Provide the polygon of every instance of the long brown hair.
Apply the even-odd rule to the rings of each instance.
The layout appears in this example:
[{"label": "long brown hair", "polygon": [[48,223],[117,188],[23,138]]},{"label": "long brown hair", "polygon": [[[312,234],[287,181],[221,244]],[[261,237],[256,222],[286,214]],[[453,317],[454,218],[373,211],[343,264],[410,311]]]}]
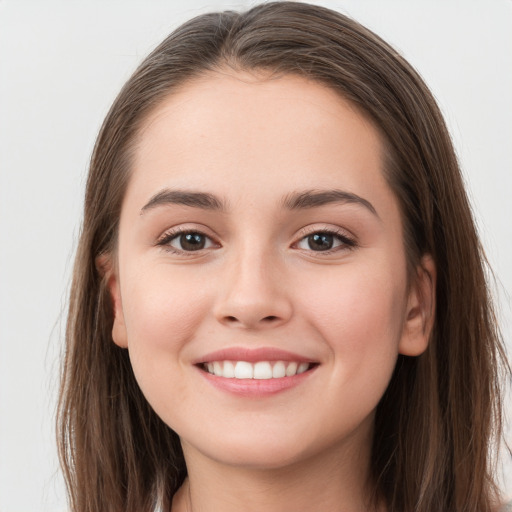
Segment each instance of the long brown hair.
[{"label": "long brown hair", "polygon": [[99,255],[114,253],[122,200],[130,175],[130,164],[139,128],[150,112],[172,91],[205,72],[227,66],[239,70],[265,70],[277,75],[295,74],[326,84],[370,118],[384,139],[387,153],[384,173],[400,204],[409,266],[413,270],[423,254],[431,254],[437,267],[436,316],[429,349],[419,357],[399,356],[394,375],[377,409],[371,466],[375,500],[384,502],[390,512],[489,512],[498,499],[490,456],[491,441],[501,435],[500,373],[507,365],[486,282],[486,262],[476,232],[457,161],[446,126],[433,97],[419,75],[396,51],[372,32],[347,17],[327,9],[296,2],[277,2],[259,5],[244,13],[227,12],[201,15],[178,28],[147,57],[122,89],[104,122],[93,153],[86,190],[83,226],[76,257],[71,291],[58,419],[59,448],[73,512],[149,512],[159,504],[166,510],[187,472],[178,436],[160,420],[145,400],[134,378],[127,352],[111,342],[112,312],[106,283],[95,264]]}]

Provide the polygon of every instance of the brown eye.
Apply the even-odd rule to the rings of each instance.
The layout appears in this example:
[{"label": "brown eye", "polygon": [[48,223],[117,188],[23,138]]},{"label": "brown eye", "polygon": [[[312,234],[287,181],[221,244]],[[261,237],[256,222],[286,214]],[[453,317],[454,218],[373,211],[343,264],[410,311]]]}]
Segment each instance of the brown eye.
[{"label": "brown eye", "polygon": [[179,248],[185,251],[194,251],[204,249],[206,245],[206,237],[199,233],[184,233],[177,237],[180,246]]},{"label": "brown eye", "polygon": [[328,250],[332,248],[334,244],[334,235],[327,233],[315,233],[307,237],[307,241],[309,249],[316,251],[323,251]]},{"label": "brown eye", "polygon": [[181,232],[167,233],[158,243],[158,245],[163,247],[172,252],[181,253],[199,251],[213,247],[216,245],[209,236],[197,231],[179,231]]},{"label": "brown eye", "polygon": [[337,232],[325,231],[318,231],[310,234],[301,239],[297,244],[296,247],[303,250],[318,252],[326,252],[332,250],[336,251],[337,250],[350,249],[356,247],[356,242],[343,234]]}]

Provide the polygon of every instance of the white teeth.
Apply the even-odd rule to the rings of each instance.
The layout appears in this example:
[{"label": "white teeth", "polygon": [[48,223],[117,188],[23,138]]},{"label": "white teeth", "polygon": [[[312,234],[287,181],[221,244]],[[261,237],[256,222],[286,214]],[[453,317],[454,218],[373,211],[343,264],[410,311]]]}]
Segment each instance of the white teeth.
[{"label": "white teeth", "polygon": [[235,376],[235,365],[230,361],[225,361],[223,367],[223,374],[222,376],[226,378],[234,378]]},{"label": "white teeth", "polygon": [[261,380],[266,379],[270,379],[273,377],[273,373],[272,368],[269,362],[257,362],[254,366],[254,379],[259,379]]},{"label": "white teeth", "polygon": [[219,377],[242,379],[254,379],[263,380],[267,379],[289,377],[303,373],[310,368],[310,363],[287,362],[279,361],[272,363],[268,361],[261,361],[253,364],[245,361],[214,361],[203,364],[203,368],[209,373]]},{"label": "white teeth", "polygon": [[294,362],[290,362],[286,368],[286,376],[292,376],[296,374],[298,364]]},{"label": "white teeth", "polygon": [[285,377],[286,373],[286,368],[284,362],[280,361],[279,361],[274,364],[274,365],[272,369],[272,377],[275,378],[280,378]]},{"label": "white teeth", "polygon": [[307,370],[309,366],[308,363],[302,363],[298,366],[297,373],[298,374],[304,373]]},{"label": "white teeth", "polygon": [[235,378],[240,379],[252,379],[253,377],[253,367],[250,363],[242,361],[238,361],[235,366]]},{"label": "white teeth", "polygon": [[218,376],[223,376],[223,366],[221,362],[215,361],[214,364],[214,374]]}]

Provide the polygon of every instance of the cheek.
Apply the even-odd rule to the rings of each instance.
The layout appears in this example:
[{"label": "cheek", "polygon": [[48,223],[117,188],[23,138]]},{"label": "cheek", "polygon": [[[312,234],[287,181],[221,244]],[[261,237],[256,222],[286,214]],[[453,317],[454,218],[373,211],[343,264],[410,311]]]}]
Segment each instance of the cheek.
[{"label": "cheek", "polygon": [[[162,379],[179,376],[183,371],[182,357],[184,348],[193,337],[198,324],[208,308],[206,297],[197,284],[182,278],[170,269],[147,266],[151,271],[126,272],[123,282],[122,301],[128,340],[128,348],[133,369],[139,383],[144,392],[160,388]],[[175,379],[178,384],[181,380]]]},{"label": "cheek", "polygon": [[[123,290],[123,308],[129,339],[134,343],[150,344],[156,347],[161,346],[162,349],[168,349],[170,345],[179,345],[187,341],[203,310],[201,306],[205,300],[205,295],[201,293],[201,288],[189,280],[181,278],[179,274],[165,269],[152,269],[152,271],[134,273],[132,278],[124,279],[129,282]],[[189,306],[194,303],[194,307]]]},{"label": "cheek", "polygon": [[[405,280],[400,276],[394,276],[390,269],[371,266],[357,268],[353,267],[321,281],[316,281],[315,286],[309,287],[308,321],[320,335],[331,354],[329,363],[330,377],[325,396],[329,397],[331,414],[323,420],[332,423],[332,430],[336,431],[339,422],[353,421],[354,425],[366,417],[374,410],[387,388],[398,357],[398,348],[403,326],[405,303]],[[350,418],[343,417],[351,410]]]},{"label": "cheek", "polygon": [[309,318],[330,348],[335,358],[351,364],[344,364],[344,368],[354,372],[363,370],[368,376],[373,372],[390,371],[394,366],[398,352],[398,346],[403,328],[406,303],[405,298],[405,275],[394,272],[392,266],[379,263],[378,259],[373,259],[371,264],[367,265],[363,262],[335,269],[332,273],[314,281],[314,286],[303,283],[304,295],[309,297],[304,307]]},{"label": "cheek", "polygon": [[199,285],[181,277],[168,266],[145,266],[140,265],[133,273],[126,271],[122,289],[123,308],[128,338],[128,349],[133,372],[144,395],[155,411],[172,429],[180,425],[179,418],[197,414],[192,410],[196,401],[194,392],[187,383],[187,366],[184,362],[185,348],[196,332],[197,326],[208,307],[205,303],[206,299]]}]

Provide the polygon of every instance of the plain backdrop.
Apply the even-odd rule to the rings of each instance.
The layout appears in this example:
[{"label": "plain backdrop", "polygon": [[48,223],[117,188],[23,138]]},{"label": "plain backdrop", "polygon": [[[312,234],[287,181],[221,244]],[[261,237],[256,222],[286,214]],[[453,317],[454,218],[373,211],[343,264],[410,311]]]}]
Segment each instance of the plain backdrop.
[{"label": "plain backdrop", "polygon": [[[89,158],[99,126],[114,97],[141,59],[176,26],[192,16],[211,10],[251,6],[253,1],[168,0],[164,1],[92,1],[0,0],[0,512],[66,511],[66,499],[57,460],[54,436],[54,420],[59,364],[65,321],[65,305],[73,256],[80,225],[83,189]],[[430,85],[447,119],[464,172],[483,242],[497,277],[495,293],[500,305],[500,319],[508,349],[512,353],[511,318],[512,264],[512,0],[476,1],[434,0],[326,0],[318,3],[345,12],[370,27],[405,55]],[[503,454],[504,488],[512,496],[512,462]],[[510,397],[506,408],[512,413]]]}]

